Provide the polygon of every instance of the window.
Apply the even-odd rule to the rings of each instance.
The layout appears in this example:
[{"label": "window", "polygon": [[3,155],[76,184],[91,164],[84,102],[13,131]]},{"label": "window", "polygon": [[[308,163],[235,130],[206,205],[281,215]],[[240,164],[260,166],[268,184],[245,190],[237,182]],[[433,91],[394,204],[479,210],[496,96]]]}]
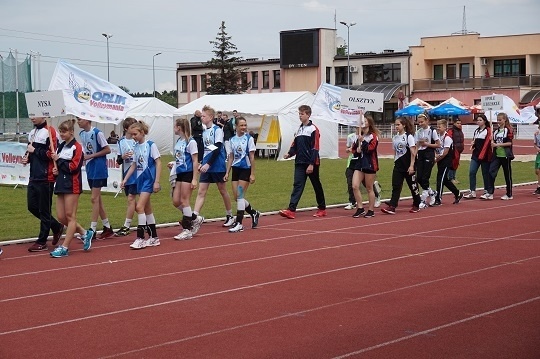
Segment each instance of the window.
[{"label": "window", "polygon": [[252,87],[250,88],[254,89],[258,89],[258,73],[257,71],[253,71],[252,73],[251,71],[251,75],[252,81],[251,83]]},{"label": "window", "polygon": [[442,80],[444,76],[443,73],[443,65],[434,65],[434,74],[433,79],[436,80]]},{"label": "window", "polygon": [[525,75],[525,59],[508,59],[504,60],[494,60],[494,77],[515,76],[521,76]]},{"label": "window", "polygon": [[204,75],[200,75],[201,89],[201,91],[206,91],[208,86],[207,82],[207,78],[206,74],[202,74]]},{"label": "window", "polygon": [[276,88],[280,88],[280,70],[273,70],[273,74],[274,86],[272,87]]},{"label": "window", "polygon": [[456,68],[456,64],[447,64],[446,67],[446,78],[449,79],[456,79],[457,77]]},{"label": "window", "polygon": [[181,76],[181,92],[187,92],[187,76]]},{"label": "window", "polygon": [[325,82],[329,84],[331,84],[331,67],[326,67],[326,80]]},{"label": "window", "polygon": [[197,76],[195,75],[191,75],[191,92],[197,92]]},{"label": "window", "polygon": [[368,65],[364,65],[363,68],[364,79],[364,83],[388,82],[397,83],[401,83],[401,63],[388,63],[390,64]]},{"label": "window", "polygon": [[459,75],[461,79],[466,79],[470,77],[470,64],[468,63],[463,63],[459,65],[460,67],[460,71]]},{"label": "window", "polygon": [[335,85],[347,85],[347,66],[342,66],[340,67],[335,67]]},{"label": "window", "polygon": [[241,85],[243,86],[247,86],[248,80],[248,74],[246,72],[242,72],[241,75]]},{"label": "window", "polygon": [[262,89],[268,89],[270,84],[269,83],[270,79],[269,75],[269,71],[268,70],[266,71],[262,71],[263,83]]}]

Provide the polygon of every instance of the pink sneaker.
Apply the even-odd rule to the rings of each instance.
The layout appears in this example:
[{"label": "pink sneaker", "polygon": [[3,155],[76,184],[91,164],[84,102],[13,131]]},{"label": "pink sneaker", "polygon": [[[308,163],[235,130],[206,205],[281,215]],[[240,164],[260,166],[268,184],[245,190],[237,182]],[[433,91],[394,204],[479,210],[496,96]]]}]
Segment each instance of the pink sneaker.
[{"label": "pink sneaker", "polygon": [[318,209],[316,213],[312,216],[315,217],[323,217],[327,215],[327,214],[326,210]]},{"label": "pink sneaker", "polygon": [[294,219],[295,217],[295,212],[292,211],[288,209],[283,209],[285,210],[280,210],[279,213],[281,216],[290,219]]}]

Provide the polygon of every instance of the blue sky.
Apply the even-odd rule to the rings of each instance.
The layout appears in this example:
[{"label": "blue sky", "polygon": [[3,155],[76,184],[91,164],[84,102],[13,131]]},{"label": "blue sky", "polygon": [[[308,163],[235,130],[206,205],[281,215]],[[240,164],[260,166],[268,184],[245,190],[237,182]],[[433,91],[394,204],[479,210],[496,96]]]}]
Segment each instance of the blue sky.
[{"label": "blue sky", "polygon": [[479,32],[483,36],[491,36],[540,32],[540,26],[537,17],[540,12],[540,0],[465,0],[459,3],[439,0],[418,0],[414,2],[391,0],[353,2],[341,0],[298,1],[267,0],[187,1],[158,0],[135,4],[129,0],[81,2],[53,0],[39,2],[27,0],[8,1],[0,0],[0,12],[3,16],[0,26],[0,55],[6,57],[11,49],[17,49],[21,59],[32,50],[41,54],[41,90],[47,89],[57,60],[62,58],[85,70],[107,79],[107,55],[106,40],[102,33],[113,34],[109,41],[111,82],[127,87],[131,92],[152,92],[152,58],[155,60],[156,87],[158,91],[175,89],[176,85],[175,68],[177,62],[206,61],[212,57],[212,45],[208,42],[216,38],[221,21],[225,21],[226,30],[243,58],[279,58],[279,31],[312,28],[337,28],[339,37],[347,38],[347,29],[338,21],[357,22],[350,30],[351,52],[379,52],[384,49],[407,50],[409,46],[419,44],[421,37],[448,35],[462,30],[463,6],[466,6],[466,30]]}]

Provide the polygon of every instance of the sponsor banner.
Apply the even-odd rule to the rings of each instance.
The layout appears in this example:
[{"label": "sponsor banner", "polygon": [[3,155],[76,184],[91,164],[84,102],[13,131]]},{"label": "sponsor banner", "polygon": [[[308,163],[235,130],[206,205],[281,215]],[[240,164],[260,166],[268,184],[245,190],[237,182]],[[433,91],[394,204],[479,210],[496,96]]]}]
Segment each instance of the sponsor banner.
[{"label": "sponsor banner", "polygon": [[[26,151],[27,145],[22,143],[4,142],[0,142],[0,184],[11,185],[27,185],[29,180],[29,165],[22,165],[22,159]],[[107,155],[108,176],[107,187],[102,188],[102,191],[115,193],[119,190],[122,177],[121,167],[117,165],[116,160],[118,153],[118,145],[109,145],[111,149],[111,153]],[[83,180],[83,190],[89,190],[84,165],[82,172]]]},{"label": "sponsor banner", "polygon": [[133,98],[118,87],[106,81],[80,69],[60,59],[57,64],[49,87],[49,91],[58,90],[62,91],[66,109],[66,113],[92,121],[103,123],[110,123],[119,124],[126,116],[126,112],[129,111]]},{"label": "sponsor banner", "polygon": [[279,121],[276,117],[272,116],[268,116],[264,115],[259,129],[259,133],[256,144],[256,149],[278,149],[279,145],[280,137],[280,132]]}]

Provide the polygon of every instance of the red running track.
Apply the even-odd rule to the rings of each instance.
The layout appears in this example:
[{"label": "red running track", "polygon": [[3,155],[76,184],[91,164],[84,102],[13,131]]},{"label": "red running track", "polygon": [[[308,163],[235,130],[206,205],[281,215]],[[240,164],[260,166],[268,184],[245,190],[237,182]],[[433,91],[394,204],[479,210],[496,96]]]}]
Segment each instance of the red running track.
[{"label": "red running track", "polygon": [[25,245],[6,246],[0,262],[0,358],[364,358],[537,358],[540,350],[540,230],[538,223],[540,200],[531,194],[533,186],[516,187],[514,201],[467,201],[452,206],[450,196],[443,197],[443,206],[424,210],[416,214],[407,213],[411,200],[402,201],[395,217],[378,212],[372,219],[353,219],[350,212],[340,208],[330,209],[326,218],[312,218],[313,211],[299,212],[295,221],[274,215],[261,217],[260,228],[235,234],[226,233],[219,222],[205,223],[195,239],[188,241],[173,241],[179,227],[160,229],[161,246],[137,251],[128,249],[133,237],[95,242],[90,253],[82,252],[80,243],[74,243],[68,258],[53,259],[46,253],[28,253]]}]

